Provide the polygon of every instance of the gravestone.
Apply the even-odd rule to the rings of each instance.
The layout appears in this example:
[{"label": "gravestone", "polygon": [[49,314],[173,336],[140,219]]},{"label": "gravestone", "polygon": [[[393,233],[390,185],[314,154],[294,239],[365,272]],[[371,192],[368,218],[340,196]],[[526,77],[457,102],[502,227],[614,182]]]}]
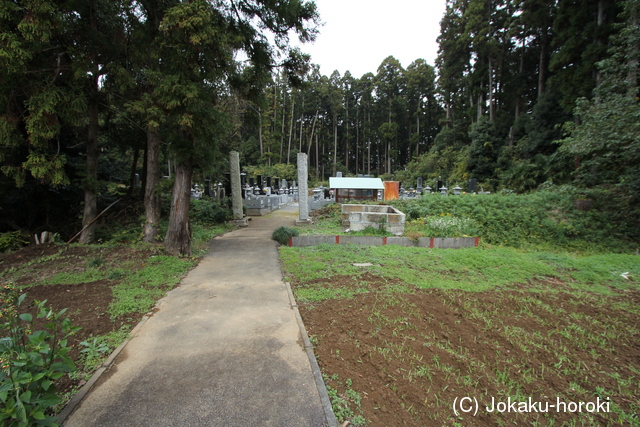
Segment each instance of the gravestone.
[{"label": "gravestone", "polygon": [[211,198],[212,196],[211,184],[211,180],[212,179],[209,178],[205,179],[205,190],[204,188],[205,195]]},{"label": "gravestone", "polygon": [[476,192],[477,184],[477,179],[473,178],[468,180],[468,192],[470,193],[474,193]]},{"label": "gravestone", "polygon": [[417,180],[417,187],[416,185],[417,191],[418,193],[422,194],[423,190],[423,181],[422,177],[418,177]]},{"label": "gravestone", "polygon": [[233,219],[232,223],[239,226],[248,226],[248,221],[244,218],[243,211],[243,203],[241,182],[239,160],[239,153],[236,151],[230,151],[230,181],[232,201]]},{"label": "gravestone", "polygon": [[310,224],[311,222],[309,215],[308,190],[308,159],[306,153],[298,153],[297,158],[298,179],[299,217],[296,221],[296,225]]}]

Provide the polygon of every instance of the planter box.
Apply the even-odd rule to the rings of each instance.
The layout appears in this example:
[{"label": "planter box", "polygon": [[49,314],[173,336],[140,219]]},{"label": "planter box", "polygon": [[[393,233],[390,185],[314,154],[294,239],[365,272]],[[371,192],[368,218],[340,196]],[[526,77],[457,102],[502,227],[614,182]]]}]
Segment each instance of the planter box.
[{"label": "planter box", "polygon": [[369,226],[378,229],[383,226],[390,232],[397,235],[403,235],[406,215],[394,207],[385,205],[371,205],[349,204],[342,204],[342,225],[349,228],[354,231],[360,231]]}]

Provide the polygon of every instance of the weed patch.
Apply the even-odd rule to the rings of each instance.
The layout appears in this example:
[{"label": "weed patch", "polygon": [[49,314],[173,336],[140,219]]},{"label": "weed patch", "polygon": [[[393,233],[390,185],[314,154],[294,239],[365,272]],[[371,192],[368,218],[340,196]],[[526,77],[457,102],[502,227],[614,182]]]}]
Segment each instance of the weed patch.
[{"label": "weed patch", "polygon": [[291,237],[298,236],[299,232],[297,229],[281,226],[274,230],[272,234],[272,239],[284,246],[287,245]]},{"label": "weed patch", "polygon": [[195,265],[195,260],[175,257],[164,255],[160,255],[150,259],[147,265],[127,277],[120,283],[113,287],[113,301],[110,305],[108,311],[113,319],[130,313],[145,313],[152,307],[159,298],[178,284],[186,272]]},{"label": "weed patch", "polygon": [[[361,416],[369,426],[422,425],[637,425],[637,386],[640,375],[636,346],[640,331],[637,321],[640,311],[640,293],[637,288],[640,271],[640,256],[620,254],[601,254],[582,256],[540,251],[526,252],[512,248],[487,246],[466,250],[438,250],[425,248],[320,246],[312,248],[280,248],[285,274],[291,284],[308,332],[313,337],[315,352],[332,397],[333,408],[343,421],[356,415],[346,396],[347,387],[360,396]],[[482,410],[494,401],[539,401],[555,404],[557,399],[567,402],[594,402],[598,398],[610,401],[610,413],[581,412],[513,413],[480,411],[477,417],[453,412],[454,399],[466,396],[476,397]],[[353,262],[370,263],[368,267],[354,267]],[[339,378],[351,378],[349,388]]]}]

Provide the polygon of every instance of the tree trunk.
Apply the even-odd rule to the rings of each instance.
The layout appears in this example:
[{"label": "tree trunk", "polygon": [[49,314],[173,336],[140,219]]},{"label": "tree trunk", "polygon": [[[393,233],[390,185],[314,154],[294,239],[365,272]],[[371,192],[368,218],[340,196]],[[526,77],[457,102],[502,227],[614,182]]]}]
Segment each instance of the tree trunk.
[{"label": "tree trunk", "polygon": [[129,197],[132,197],[134,193],[135,189],[135,177],[137,168],[137,164],[139,159],[139,153],[140,151],[138,147],[134,147],[136,148],[133,148],[133,158],[131,168],[129,185],[129,189],[128,193]]},{"label": "tree trunk", "polygon": [[[628,95],[631,99],[635,99],[637,97],[638,87],[638,70],[639,66],[638,55],[639,48],[637,39],[633,38],[634,39],[629,38],[628,47],[629,51],[628,56],[628,66],[627,81],[629,84]],[[629,22],[627,26],[635,31],[638,26],[638,7],[633,3],[629,3],[629,17],[627,18]]]},{"label": "tree trunk", "polygon": [[[283,161],[283,157],[284,137],[285,133],[286,111],[286,92],[283,87],[282,95],[283,97],[282,115],[281,126],[281,141],[280,158],[278,163],[282,163]],[[289,159],[288,158],[287,164],[289,163]]]},{"label": "tree trunk", "polygon": [[[293,135],[293,119],[294,115],[295,99],[296,98],[292,97],[291,109],[290,118],[289,137],[288,141],[287,160],[287,166],[290,162],[290,158],[291,146]],[[283,117],[283,127],[284,125],[284,115]]]},{"label": "tree trunk", "polygon": [[299,152],[303,152],[303,135],[304,127],[303,129],[304,118],[304,114],[301,114],[300,119],[299,141]]},{"label": "tree trunk", "polygon": [[144,203],[146,220],[144,228],[144,233],[143,242],[155,242],[159,232],[159,226],[161,214],[161,201],[157,189],[160,180],[159,165],[160,137],[156,131],[152,129],[148,129],[147,138],[147,157],[145,174],[146,176],[146,182],[144,196]]},{"label": "tree trunk", "polygon": [[478,95],[477,106],[477,121],[478,123],[481,119],[484,113],[483,107],[484,99],[484,86],[482,82],[480,84],[480,91]]},{"label": "tree trunk", "polygon": [[[85,244],[94,242],[96,223],[86,226],[92,222],[97,214],[97,175],[98,153],[98,139],[99,113],[99,105],[96,98],[92,98],[89,102],[89,121],[87,131],[86,164],[86,175],[84,187],[84,198],[83,225],[86,229],[80,234],[79,243]],[[95,82],[97,89],[97,78]]]},{"label": "tree trunk", "polygon": [[494,100],[493,95],[494,91],[493,70],[493,66],[491,58],[489,58],[489,118],[490,122],[494,122]]},{"label": "tree trunk", "polygon": [[356,116],[355,120],[356,124],[355,129],[356,133],[355,150],[355,175],[358,176],[359,172],[359,142],[360,144],[359,135],[359,128],[361,128],[357,125],[359,124],[358,120],[359,116],[359,110],[357,106],[356,107]]},{"label": "tree trunk", "polygon": [[[319,110],[317,110],[313,119],[311,133],[309,137],[309,141],[308,145],[307,154],[309,156],[313,142],[313,137],[314,135],[317,118],[318,118]],[[316,137],[316,160],[317,158],[317,139]]]},{"label": "tree trunk", "polygon": [[390,174],[391,174],[391,143],[389,140],[387,143],[387,173]]},{"label": "tree trunk", "polygon": [[325,144],[323,141],[322,152],[323,159],[322,166],[322,172],[321,179],[324,180],[325,178],[325,163],[324,159],[325,155]]},{"label": "tree trunk", "polygon": [[191,255],[191,231],[189,219],[189,213],[191,186],[191,182],[193,167],[191,162],[183,162],[177,164],[175,168],[175,179],[172,194],[172,201],[168,228],[165,240],[165,247],[167,251],[175,255]]},{"label": "tree trunk", "polygon": [[[278,101],[277,97],[278,89],[277,81],[274,85],[273,111],[272,124],[270,128],[271,130],[271,135],[273,136],[273,140],[275,140],[277,121],[277,107]],[[282,145],[281,144],[280,159],[284,158],[283,157]],[[269,153],[271,152],[271,148],[267,146],[267,152]],[[271,158],[269,155],[268,158],[270,164]]]},{"label": "tree trunk", "polygon": [[[596,23],[598,27],[602,26],[604,23],[604,0],[599,0],[597,5],[598,9],[597,15],[597,19]],[[595,75],[595,81],[596,87],[600,87],[602,76],[600,70],[596,68],[594,71]],[[594,41],[597,44],[602,45],[603,41],[600,37],[596,37]]]},{"label": "tree trunk", "polygon": [[541,48],[539,62],[539,68],[538,91],[538,98],[544,93],[545,89],[546,78],[547,58],[547,42],[548,44],[547,29],[542,29],[541,39],[540,42]]},{"label": "tree trunk", "polygon": [[367,166],[367,173],[370,177],[371,173],[371,111],[369,108],[368,115],[368,120],[369,128],[367,145],[368,145]]},{"label": "tree trunk", "polygon": [[349,133],[349,106],[348,99],[347,97],[345,109],[346,117],[346,122],[345,143],[345,166],[346,172],[348,175],[349,167]]},{"label": "tree trunk", "polygon": [[147,175],[147,166],[148,148],[147,144],[145,144],[143,152],[143,165],[142,170],[143,172],[141,178],[141,189],[140,194],[139,196],[140,200],[144,202],[144,196],[146,191]]},{"label": "tree trunk", "polygon": [[417,116],[417,120],[416,129],[418,137],[417,136],[416,145],[416,149],[415,154],[417,158],[420,154],[420,146],[419,148],[420,142],[420,111],[419,109]]},{"label": "tree trunk", "polygon": [[262,116],[261,109],[262,108],[258,107],[258,122],[259,126],[258,131],[259,139],[260,155],[261,160],[264,154],[263,145],[262,122]]},{"label": "tree trunk", "polygon": [[334,178],[337,174],[337,116],[335,113],[333,116],[333,125],[334,141],[333,172],[333,173]]},{"label": "tree trunk", "polygon": [[514,137],[514,130],[513,126],[511,126],[509,132],[509,154],[512,159],[513,157]]}]

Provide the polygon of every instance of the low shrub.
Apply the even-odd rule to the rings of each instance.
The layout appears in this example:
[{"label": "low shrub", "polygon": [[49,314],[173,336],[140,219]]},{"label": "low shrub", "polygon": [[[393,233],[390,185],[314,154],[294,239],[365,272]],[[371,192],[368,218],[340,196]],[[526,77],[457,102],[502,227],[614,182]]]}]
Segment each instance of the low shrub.
[{"label": "low shrub", "polygon": [[368,225],[361,231],[352,232],[349,234],[359,236],[359,235],[366,236],[379,236],[384,237],[393,236],[393,234],[387,231],[385,225],[381,224],[378,229],[374,226]]},{"label": "low shrub", "polygon": [[46,301],[36,302],[36,318],[45,322],[43,330],[34,331],[34,319],[31,313],[18,313],[27,294],[19,295],[17,289],[11,285],[5,285],[1,295],[0,310],[4,322],[0,327],[3,336],[0,340],[0,424],[6,426],[49,425],[56,425],[56,418],[50,414],[50,408],[61,403],[62,399],[56,393],[54,382],[66,374],[75,370],[74,364],[68,354],[71,348],[67,345],[67,338],[80,328],[73,328],[68,318],[63,318],[65,309],[57,313],[45,307]]},{"label": "low shrub", "polygon": [[477,233],[477,228],[474,221],[468,218],[457,217],[450,214],[443,214],[426,217],[422,220],[425,225],[426,232],[426,236],[431,237],[452,237],[475,236]]},{"label": "low shrub", "polygon": [[18,249],[29,244],[30,242],[29,238],[21,231],[10,232],[0,233],[0,253],[6,251]]},{"label": "low shrub", "polygon": [[232,215],[231,211],[227,208],[219,205],[209,200],[202,200],[192,199],[190,207],[190,215],[193,219],[204,223],[215,224],[223,223],[231,219]]},{"label": "low shrub", "polygon": [[282,226],[273,231],[272,239],[276,241],[282,245],[288,245],[290,238],[299,235],[299,230]]},{"label": "low shrub", "polygon": [[408,224],[421,220],[432,232],[441,231],[442,237],[454,237],[458,235],[477,235],[486,243],[523,247],[531,244],[569,248],[584,244],[597,245],[608,250],[623,251],[633,248],[639,239],[633,207],[629,199],[610,191],[597,192],[591,189],[584,197],[593,201],[593,209],[586,211],[575,208],[576,193],[574,189],[559,188],[555,190],[544,190],[522,195],[512,194],[494,194],[449,196],[433,195],[424,196],[415,200],[403,200],[388,202],[406,214]]}]

